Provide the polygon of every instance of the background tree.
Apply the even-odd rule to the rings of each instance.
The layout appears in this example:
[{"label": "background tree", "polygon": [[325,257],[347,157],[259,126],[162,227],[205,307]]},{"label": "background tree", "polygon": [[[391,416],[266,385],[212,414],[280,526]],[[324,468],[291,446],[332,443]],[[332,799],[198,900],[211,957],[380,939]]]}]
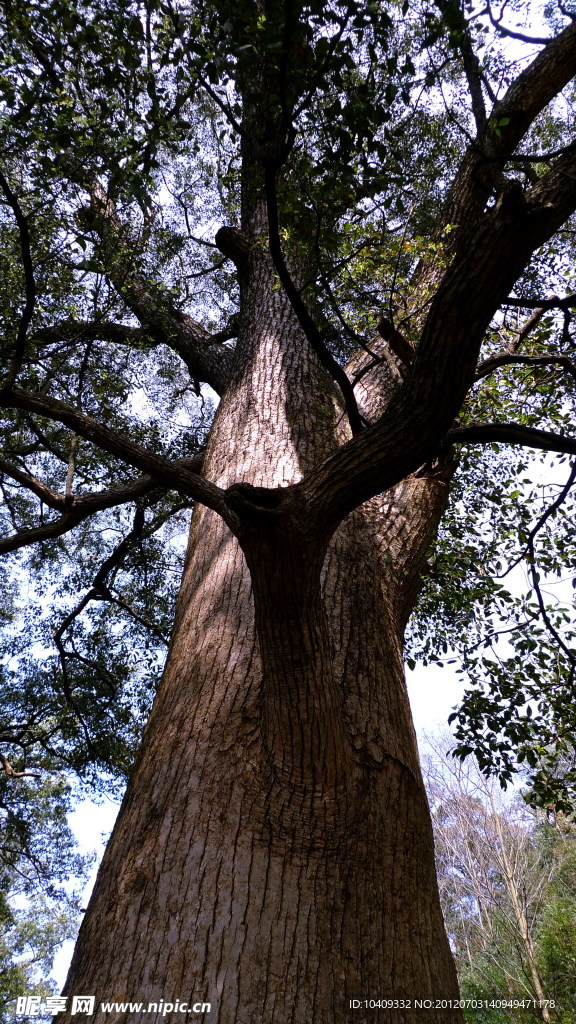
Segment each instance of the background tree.
[{"label": "background tree", "polygon": [[20,994],[47,996],[56,993],[56,984],[50,977],[55,953],[62,942],[75,936],[80,918],[77,893],[70,886],[70,876],[79,884],[86,876],[89,860],[75,853],[75,841],[67,822],[67,812],[71,807],[72,786],[62,779],[34,781],[24,777],[16,780],[5,773],[0,779],[0,920],[2,927],[0,942],[0,1022],[7,1024],[14,1019],[14,1002]]},{"label": "background tree", "polygon": [[[573,1015],[574,979],[570,968],[576,916],[574,864],[574,828],[561,816],[555,820],[529,808],[519,795],[503,795],[496,784],[481,773],[473,759],[463,765],[446,753],[453,744],[447,736],[429,741],[429,750],[422,763],[431,804],[441,899],[464,997],[488,1002],[479,1019],[489,1021],[571,1020]],[[480,1015],[472,1009],[465,1012],[465,1018],[475,1022]],[[513,1004],[508,1008],[488,1005],[505,999]],[[533,1000],[535,1005],[521,1006],[527,1000]]]},{"label": "background tree", "polygon": [[[552,572],[566,551],[561,524],[574,473],[533,521],[516,509],[520,459],[467,457],[459,464],[452,446],[509,444],[571,454],[576,441],[566,430],[574,368],[570,330],[570,219],[576,206],[571,110],[576,30],[571,14],[552,10],[547,34],[509,51],[510,32],[492,14],[445,3],[254,2],[106,4],[53,0],[48,4],[3,5],[2,231],[4,347],[2,472],[9,582],[34,625],[34,642],[8,631],[5,671],[15,693],[2,736],[13,773],[41,761],[107,780],[127,774],[169,633],[168,660],[75,954],[67,990],[116,999],[209,999],[219,1021],[347,1020],[349,999],[375,994],[400,999],[457,997],[456,978],[437,898],[431,831],[404,682],[402,637],[427,573],[458,595],[448,621],[467,620],[489,590],[492,565],[477,587],[454,587],[466,563],[475,576],[474,544],[426,562],[454,486],[451,522],[458,521],[461,479],[474,488],[495,467],[492,551],[505,536],[505,552],[532,562],[542,535]],[[547,770],[571,741],[572,636],[558,609],[549,610],[535,574],[535,603],[511,611],[517,648],[532,674],[508,687],[494,657],[481,663],[497,687],[490,697],[477,686],[462,710],[462,749],[497,750],[501,775],[510,774],[513,747],[533,762],[535,794],[567,803],[570,780]],[[539,664],[527,658],[545,627],[556,656],[538,685],[547,733],[542,743],[529,715]],[[184,516],[195,505],[176,610],[171,597]],[[439,1006],[426,1020],[459,1020],[460,1011]],[[436,657],[437,649],[417,626],[413,643]],[[507,511],[514,507],[521,527],[515,543]],[[221,396],[212,424],[207,386]],[[35,579],[27,594],[20,589],[24,566]],[[413,1011],[382,1010],[397,1024]],[[559,296],[543,298],[551,277]]]}]

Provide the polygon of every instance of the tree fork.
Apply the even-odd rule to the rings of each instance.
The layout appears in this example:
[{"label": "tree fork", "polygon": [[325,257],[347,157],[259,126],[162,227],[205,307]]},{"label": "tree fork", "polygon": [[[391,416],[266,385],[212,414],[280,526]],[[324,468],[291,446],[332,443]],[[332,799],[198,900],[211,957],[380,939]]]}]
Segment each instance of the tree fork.
[{"label": "tree fork", "polygon": [[[297,818],[300,830],[308,820],[314,834],[323,836],[332,828],[346,828],[344,809],[353,774],[353,751],[344,729],[343,698],[334,675],[333,650],[321,589],[321,572],[329,536],[317,536],[306,527],[307,517],[298,488],[291,488],[288,502],[267,512],[254,513],[251,503],[236,502],[235,509],[244,511],[237,534],[250,572],[253,590],[256,628],[262,665],[262,736],[272,787],[292,792],[292,800],[271,799],[271,816],[275,804],[292,822]],[[264,491],[261,499],[280,503],[282,493],[238,486],[228,489],[227,497]]]}]

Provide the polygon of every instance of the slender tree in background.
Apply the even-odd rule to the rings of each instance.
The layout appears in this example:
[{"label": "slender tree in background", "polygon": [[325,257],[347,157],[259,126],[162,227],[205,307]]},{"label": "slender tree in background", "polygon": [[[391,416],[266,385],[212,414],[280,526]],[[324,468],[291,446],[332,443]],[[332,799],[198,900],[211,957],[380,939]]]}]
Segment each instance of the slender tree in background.
[{"label": "slender tree in background", "polygon": [[[488,1004],[481,1019],[492,1022],[541,1020],[569,1022],[574,1016],[573,941],[576,927],[575,846],[574,827],[561,815],[556,818],[530,809],[518,794],[503,796],[496,783],[482,775],[473,760],[463,765],[445,753],[454,743],[450,735],[428,741],[422,766],[432,811],[441,902],[455,955],[463,997]],[[479,1018],[475,1009],[467,1010],[464,1018],[474,1021]],[[508,1000],[511,1005],[497,1005]]]},{"label": "slender tree in background", "polygon": [[[452,925],[458,932],[457,949],[467,960],[467,967],[472,972],[479,951],[485,952],[488,965],[492,956],[510,983],[502,987],[502,992],[524,989],[529,998],[545,1003],[544,988],[536,960],[534,925],[543,892],[550,880],[551,866],[541,862],[527,824],[529,818],[527,808],[505,806],[494,785],[470,765],[451,764],[446,756],[439,761],[437,747],[426,767],[429,795],[435,823],[437,856],[442,866],[440,873],[454,911]],[[541,1019],[550,1022],[551,1014],[544,1004],[539,1012]]]},{"label": "slender tree in background", "polygon": [[8,1024],[13,1021],[16,997],[27,994],[47,997],[56,993],[56,984],[48,980],[55,952],[65,939],[75,938],[79,921],[78,899],[68,883],[71,875],[79,881],[86,879],[88,860],[74,853],[75,842],[66,818],[70,805],[71,786],[64,780],[43,780],[37,784],[22,777],[16,792],[9,792],[9,779],[0,781],[0,919],[2,928],[0,940],[0,1023]]},{"label": "slender tree in background", "polygon": [[[532,4],[516,4],[513,25],[450,0],[358,4],[339,0],[105,4],[54,0],[3,6],[2,162],[5,352],[2,471],[7,531],[2,550],[26,561],[56,603],[56,621],[40,616],[41,653],[10,636],[5,671],[15,684],[3,733],[8,781],[38,754],[83,773],[126,771],[167,632],[169,653],[117,823],[80,933],[66,992],[89,993],[99,1000],[210,1001],[212,1022],[348,1021],[350,999],[456,1000],[459,989],[438,899],[431,828],[405,686],[402,637],[428,570],[443,593],[458,591],[458,558],[425,561],[458,478],[477,490],[487,462],[454,455],[454,446],[502,444],[575,454],[567,410],[574,378],[569,261],[576,196],[576,150],[571,133],[576,24],[568,8],[551,9],[542,33],[531,39],[515,23],[534,13]],[[509,774],[513,744],[533,766],[535,791],[551,800],[552,767],[570,742],[573,658],[561,612],[548,609],[534,569],[535,601],[511,612],[521,658],[545,629],[539,734],[524,709],[531,690],[495,675],[490,699],[477,686],[460,717],[480,755],[497,733],[501,776]],[[552,570],[564,552],[560,522],[574,474],[529,526],[520,510],[519,554],[533,564],[540,536],[555,540]],[[184,512],[195,505],[173,622],[167,581]],[[496,511],[516,502],[505,455],[494,463]],[[462,1020],[459,1008],[441,1003],[421,1011],[429,1022]],[[415,1017],[401,1004],[378,1015],[397,1024]],[[209,425],[207,385],[221,398]],[[513,532],[504,514],[492,545]],[[354,1019],[373,1020],[375,1010],[362,1002]],[[116,1020],[154,1019],[128,1010]],[[551,280],[563,296],[543,297]],[[567,799],[562,780],[552,798]]]}]

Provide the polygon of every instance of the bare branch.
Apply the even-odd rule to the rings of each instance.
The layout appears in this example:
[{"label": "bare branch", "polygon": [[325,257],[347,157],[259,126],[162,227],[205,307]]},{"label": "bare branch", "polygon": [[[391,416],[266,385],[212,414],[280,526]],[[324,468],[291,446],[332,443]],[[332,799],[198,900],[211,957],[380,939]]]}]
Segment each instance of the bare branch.
[{"label": "bare branch", "polygon": [[96,752],[85,720],[75,700],[70,683],[67,668],[64,647],[61,638],[55,634],[53,638],[58,651],[61,666],[62,678],[62,684],[66,701],[74,713],[82,728],[88,749],[93,757]]},{"label": "bare branch", "polygon": [[490,20],[495,29],[502,35],[511,38],[528,43],[543,44],[547,44],[551,41],[553,37],[538,37],[528,36],[520,32],[508,28],[502,25],[501,18],[497,19],[493,16],[490,0],[487,0],[487,11]]},{"label": "bare branch", "polygon": [[476,381],[487,376],[500,366],[515,364],[531,366],[539,366],[556,365],[560,366],[570,374],[576,378],[576,361],[564,356],[526,356],[505,352],[503,352],[491,357],[479,364],[478,370],[476,376]]},{"label": "bare branch", "polygon": [[[67,660],[70,655],[64,647],[63,636],[78,616],[91,601],[101,599],[107,595],[106,578],[111,572],[121,564],[134,539],[141,535],[145,521],[143,508],[136,506],[134,520],[132,528],[103,563],[95,577],[91,588],[81,599],[73,610],[67,615],[53,634],[53,639],[59,654],[62,673],[62,681],[67,702],[74,712],[82,728],[89,749],[94,753],[94,749],[87,724],[76,702],[68,673]],[[79,659],[84,662],[90,664],[83,658]],[[109,684],[112,691],[113,686]]]},{"label": "bare branch", "polygon": [[[573,78],[576,61],[576,25],[571,24],[556,36],[546,41],[546,45],[512,83],[501,101],[494,107],[490,120],[492,128],[490,144],[494,151],[485,155],[499,155],[503,158],[510,156],[537,116]],[[505,118],[510,118],[506,124],[502,123]]]},{"label": "bare branch", "polygon": [[541,450],[561,453],[576,454],[576,438],[513,423],[494,423],[490,424],[475,424],[465,427],[456,427],[448,432],[442,442],[442,448],[455,443],[478,444],[501,443],[525,446]]},{"label": "bare branch", "polygon": [[60,400],[15,389],[4,389],[0,394],[0,406],[23,409],[62,423],[78,434],[114,456],[154,477],[158,482],[205,504],[220,514],[229,522],[230,514],[223,491],[190,469],[185,460],[171,460],[150,451]]}]

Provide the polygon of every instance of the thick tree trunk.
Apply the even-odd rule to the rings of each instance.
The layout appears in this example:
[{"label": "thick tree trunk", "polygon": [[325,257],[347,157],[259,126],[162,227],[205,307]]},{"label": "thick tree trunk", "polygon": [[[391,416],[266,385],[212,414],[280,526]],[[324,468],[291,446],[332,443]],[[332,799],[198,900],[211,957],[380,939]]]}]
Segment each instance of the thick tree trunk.
[{"label": "thick tree trunk", "polygon": [[[97,1011],[101,1001],[211,1003],[211,1024],[340,1024],[345,1021],[459,1021],[458,1009],[415,1009],[418,1000],[457,1000],[457,983],[438,901],[430,820],[421,778],[402,665],[402,633],[417,590],[424,556],[445,501],[446,485],[440,478],[412,478],[348,516],[332,539],[325,558],[322,540],[307,535],[305,522],[271,526],[264,517],[248,520],[241,546],[216,514],[200,506],[195,511],[169,658],[135,770],[79,938],[66,992],[96,995],[95,1022],[177,1020],[181,1015],[130,1010],[111,1016]],[[224,487],[241,480],[265,486],[291,484],[336,446],[342,415],[331,382],[312,356],[266,258],[255,247],[245,278],[237,376],[220,404],[204,464],[207,478]],[[378,1012],[368,1001],[400,1000]],[[370,375],[364,379],[364,403],[370,404]]]}]

